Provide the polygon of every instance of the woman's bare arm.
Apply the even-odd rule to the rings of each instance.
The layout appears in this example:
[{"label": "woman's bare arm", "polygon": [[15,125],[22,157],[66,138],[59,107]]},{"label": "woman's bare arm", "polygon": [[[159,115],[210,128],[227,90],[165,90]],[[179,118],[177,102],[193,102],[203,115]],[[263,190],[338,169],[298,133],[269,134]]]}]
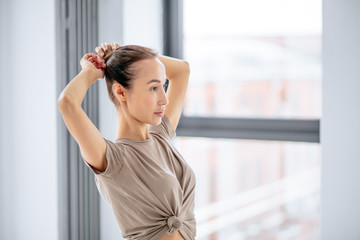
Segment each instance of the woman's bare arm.
[{"label": "woman's bare arm", "polygon": [[58,98],[58,108],[70,133],[78,143],[82,156],[92,167],[101,172],[105,170],[107,166],[107,161],[105,156],[106,150],[106,144],[101,134],[94,124],[91,121],[81,106],[81,104],[90,85],[99,79],[103,77],[102,71],[96,68],[88,59],[97,55],[93,54],[86,54],[81,61],[82,69],[80,73],[67,85]]},{"label": "woman's bare arm", "polygon": [[190,72],[189,62],[184,61],[179,59],[173,58],[167,56],[157,55],[158,59],[164,64],[166,71],[167,78],[170,82],[167,93],[167,95],[169,102],[165,110],[165,114],[169,119],[174,130],[175,131],[177,127],[181,114],[186,94]]}]

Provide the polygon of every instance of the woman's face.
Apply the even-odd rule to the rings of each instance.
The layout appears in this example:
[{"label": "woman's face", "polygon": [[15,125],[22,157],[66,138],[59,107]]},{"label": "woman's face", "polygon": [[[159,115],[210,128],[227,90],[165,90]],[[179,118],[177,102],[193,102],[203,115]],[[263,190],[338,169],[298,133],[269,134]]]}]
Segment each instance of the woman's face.
[{"label": "woman's face", "polygon": [[139,61],[135,63],[135,69],[137,69],[137,77],[133,83],[133,87],[128,91],[127,98],[127,104],[129,113],[136,119],[141,122],[146,123],[153,125],[157,125],[161,123],[161,119],[163,115],[156,114],[159,112],[163,112],[164,114],[165,107],[168,103],[167,97],[165,93],[164,84],[165,86],[166,78],[165,67],[158,58],[153,58]]}]

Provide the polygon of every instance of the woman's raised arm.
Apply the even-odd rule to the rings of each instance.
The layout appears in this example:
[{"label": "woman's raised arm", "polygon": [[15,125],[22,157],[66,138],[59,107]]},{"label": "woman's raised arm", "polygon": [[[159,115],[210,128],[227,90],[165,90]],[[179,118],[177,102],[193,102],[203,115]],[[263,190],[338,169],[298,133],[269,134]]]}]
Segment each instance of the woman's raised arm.
[{"label": "woman's raised arm", "polygon": [[168,88],[167,95],[169,102],[165,110],[165,114],[168,118],[175,132],[177,127],[181,114],[186,94],[190,72],[189,63],[186,61],[166,56],[158,55],[159,60],[164,64],[166,71],[166,75],[170,83]]},{"label": "woman's raised arm", "polygon": [[101,134],[94,124],[91,121],[85,112],[81,107],[81,104],[90,85],[99,79],[103,78],[103,72],[99,68],[104,68],[104,63],[93,53],[87,54],[81,59],[80,64],[82,68],[81,72],[67,85],[58,98],[58,108],[70,133],[78,143],[82,156],[92,167],[101,172],[105,170],[107,166],[107,162],[105,154],[106,152],[106,143]]}]

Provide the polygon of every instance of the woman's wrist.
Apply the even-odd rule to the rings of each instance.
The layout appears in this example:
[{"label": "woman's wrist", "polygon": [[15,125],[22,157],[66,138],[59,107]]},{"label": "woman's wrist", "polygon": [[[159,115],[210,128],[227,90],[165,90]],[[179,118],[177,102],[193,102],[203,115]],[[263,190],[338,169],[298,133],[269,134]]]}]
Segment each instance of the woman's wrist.
[{"label": "woman's wrist", "polygon": [[102,70],[96,69],[92,68],[94,67],[88,66],[84,68],[83,68],[80,73],[88,80],[90,84],[91,84],[97,81],[98,80],[103,78],[103,74],[98,74],[100,73],[98,72]]}]

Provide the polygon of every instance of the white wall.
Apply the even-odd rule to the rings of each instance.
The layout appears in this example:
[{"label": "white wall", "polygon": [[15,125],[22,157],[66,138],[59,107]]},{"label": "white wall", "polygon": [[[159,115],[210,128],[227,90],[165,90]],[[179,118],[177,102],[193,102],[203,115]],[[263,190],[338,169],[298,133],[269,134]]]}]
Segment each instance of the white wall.
[{"label": "white wall", "polygon": [[57,229],[57,180],[56,157],[56,127],[55,50],[55,14],[54,1],[44,0],[29,1],[23,0],[0,0],[0,21],[1,47],[0,70],[1,83],[0,94],[1,99],[0,112],[1,116],[0,153],[0,180],[1,184],[0,225],[0,239],[5,240],[30,239],[57,239],[58,234]]},{"label": "white wall", "polygon": [[325,240],[340,239],[360,239],[360,190],[359,186],[360,180],[360,100],[360,1],[354,0],[323,0],[323,81],[322,85],[323,95],[323,107],[321,125],[322,162],[321,219],[321,239]]},{"label": "white wall", "polygon": [[[161,0],[99,0],[99,43],[106,42],[110,43],[115,41],[122,45],[137,44],[152,48],[162,54],[162,13]],[[116,137],[116,112],[115,108],[108,98],[105,81],[101,80],[99,83],[99,98],[100,130],[104,137],[114,140]],[[101,239],[112,240],[117,240],[122,239],[120,230],[116,222],[111,209],[105,201],[101,198],[100,207]]]}]

